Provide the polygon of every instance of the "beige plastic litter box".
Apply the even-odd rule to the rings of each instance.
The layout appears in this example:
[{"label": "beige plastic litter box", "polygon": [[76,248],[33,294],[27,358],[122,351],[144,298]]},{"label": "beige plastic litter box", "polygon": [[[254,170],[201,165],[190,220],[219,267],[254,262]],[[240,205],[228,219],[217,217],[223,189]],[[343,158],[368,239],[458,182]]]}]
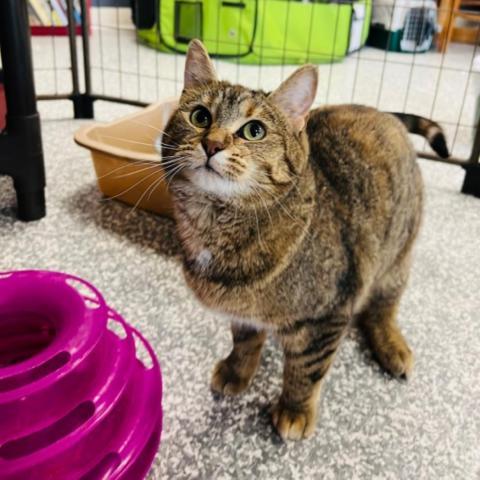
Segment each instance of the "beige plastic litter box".
[{"label": "beige plastic litter box", "polygon": [[171,99],[150,106],[140,111],[110,123],[87,125],[76,132],[74,138],[78,144],[90,150],[98,182],[99,188],[103,194],[139,208],[167,216],[172,216],[172,205],[166,182],[162,179],[164,172],[160,166],[153,168],[155,164],[159,165],[160,157],[155,148],[155,140],[160,134],[177,104],[177,99]]}]

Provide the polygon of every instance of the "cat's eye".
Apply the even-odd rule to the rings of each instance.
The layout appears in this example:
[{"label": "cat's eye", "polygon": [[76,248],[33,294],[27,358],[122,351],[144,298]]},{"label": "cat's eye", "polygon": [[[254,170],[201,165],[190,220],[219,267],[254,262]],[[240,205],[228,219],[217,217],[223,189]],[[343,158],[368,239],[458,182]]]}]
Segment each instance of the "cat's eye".
[{"label": "cat's eye", "polygon": [[265,127],[261,123],[257,121],[251,121],[242,127],[239,132],[240,136],[249,141],[257,141],[262,139],[265,137],[266,133]]},{"label": "cat's eye", "polygon": [[192,112],[190,116],[190,120],[192,124],[196,127],[201,128],[206,128],[210,126],[211,122],[211,116],[209,111],[204,107],[196,107]]}]

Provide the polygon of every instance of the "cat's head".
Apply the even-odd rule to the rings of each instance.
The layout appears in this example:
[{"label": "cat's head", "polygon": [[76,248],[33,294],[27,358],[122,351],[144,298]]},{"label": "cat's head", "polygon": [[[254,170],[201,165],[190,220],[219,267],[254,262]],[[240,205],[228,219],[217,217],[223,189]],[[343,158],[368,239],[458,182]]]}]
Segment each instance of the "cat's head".
[{"label": "cat's head", "polygon": [[315,97],[317,85],[317,69],[309,65],[299,68],[273,92],[269,94],[218,80],[212,63],[202,43],[194,39],[190,45],[186,59],[184,87],[177,109],[169,120],[162,138],[162,163],[170,178],[172,185],[185,183],[197,190],[226,200],[256,198],[261,194],[264,199],[270,199],[293,185],[306,164],[308,152],[308,145],[304,130],[307,115]]}]

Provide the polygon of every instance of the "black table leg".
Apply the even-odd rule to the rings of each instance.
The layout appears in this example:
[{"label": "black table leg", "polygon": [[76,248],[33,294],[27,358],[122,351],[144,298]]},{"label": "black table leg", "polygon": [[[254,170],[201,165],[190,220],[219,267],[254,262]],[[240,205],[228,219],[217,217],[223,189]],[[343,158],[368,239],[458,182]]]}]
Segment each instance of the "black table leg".
[{"label": "black table leg", "polygon": [[31,53],[31,49],[26,0],[0,0],[0,41],[7,108],[6,129],[0,136],[0,173],[12,176],[17,195],[18,217],[26,221],[41,219],[46,213],[44,190],[45,186],[45,176],[39,115],[36,108],[36,102]]},{"label": "black table leg", "polygon": [[470,159],[468,163],[464,167],[466,171],[464,182],[462,188],[462,193],[470,194],[480,198],[480,124],[479,122],[475,135],[474,142]]}]

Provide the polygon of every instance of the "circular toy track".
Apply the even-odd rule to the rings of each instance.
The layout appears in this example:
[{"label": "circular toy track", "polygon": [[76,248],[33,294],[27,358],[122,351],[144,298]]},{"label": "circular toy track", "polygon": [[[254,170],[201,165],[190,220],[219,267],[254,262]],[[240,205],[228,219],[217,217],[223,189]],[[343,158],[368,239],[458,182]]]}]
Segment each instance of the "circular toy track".
[{"label": "circular toy track", "polygon": [[141,480],[147,474],[159,445],[162,426],[162,387],[160,366],[151,347],[141,334],[127,323],[117,312],[107,306],[100,292],[87,282],[72,275],[43,271],[0,272],[0,480],[33,480],[54,479],[71,480]]}]

